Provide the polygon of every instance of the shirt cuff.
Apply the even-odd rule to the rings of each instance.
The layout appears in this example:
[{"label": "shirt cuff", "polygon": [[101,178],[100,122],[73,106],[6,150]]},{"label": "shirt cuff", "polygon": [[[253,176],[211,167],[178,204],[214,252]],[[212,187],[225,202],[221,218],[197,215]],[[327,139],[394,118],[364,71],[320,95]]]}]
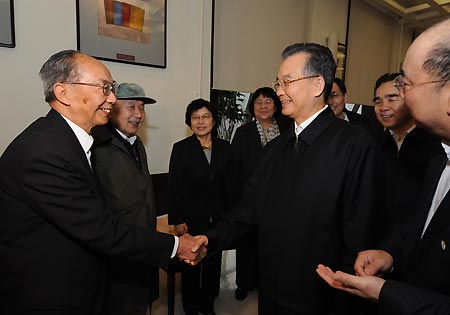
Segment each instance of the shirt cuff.
[{"label": "shirt cuff", "polygon": [[177,252],[179,244],[179,240],[177,236],[174,236],[175,240],[174,247],[170,258],[174,258]]}]

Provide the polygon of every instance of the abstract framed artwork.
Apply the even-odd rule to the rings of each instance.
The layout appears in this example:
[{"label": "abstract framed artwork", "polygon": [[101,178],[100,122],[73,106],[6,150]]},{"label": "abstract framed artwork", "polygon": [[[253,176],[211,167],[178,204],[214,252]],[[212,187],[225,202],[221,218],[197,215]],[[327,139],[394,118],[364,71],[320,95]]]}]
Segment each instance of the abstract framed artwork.
[{"label": "abstract framed artwork", "polygon": [[14,16],[14,5],[13,0],[0,0],[0,46],[4,47],[15,48],[15,39]]},{"label": "abstract framed artwork", "polygon": [[166,26],[167,0],[125,0],[121,1],[109,0],[76,0],[77,16],[77,49],[98,59],[131,64],[161,68],[166,68]]}]

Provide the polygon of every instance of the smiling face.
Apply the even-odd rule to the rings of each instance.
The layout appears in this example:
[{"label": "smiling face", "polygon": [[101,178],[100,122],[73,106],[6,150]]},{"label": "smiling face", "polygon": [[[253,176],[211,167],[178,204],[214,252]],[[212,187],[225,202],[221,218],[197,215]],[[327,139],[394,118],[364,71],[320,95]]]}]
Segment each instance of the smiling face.
[{"label": "smiling face", "polygon": [[191,118],[191,128],[195,135],[199,138],[205,137],[210,135],[215,123],[212,113],[205,107],[202,107],[192,113]]},{"label": "smiling face", "polygon": [[275,113],[275,104],[273,99],[269,97],[265,97],[265,96],[261,94],[255,100],[253,105],[254,107],[254,113],[255,117],[260,123],[265,122],[272,122],[273,117]]},{"label": "smiling face", "polygon": [[324,79],[320,76],[316,76],[298,80],[298,78],[309,77],[302,72],[309,57],[306,53],[297,53],[288,57],[281,63],[277,77],[278,81],[288,82],[294,80],[290,83],[285,83],[277,88],[277,94],[282,104],[282,114],[294,119],[299,124],[321,109],[325,106],[324,100],[322,94],[325,86]]},{"label": "smiling face", "polygon": [[131,137],[135,135],[144,121],[146,116],[145,110],[145,106],[143,101],[135,100],[118,100],[113,106],[111,113],[111,117],[110,121],[115,127],[128,137]]},{"label": "smiling face", "polygon": [[387,82],[383,83],[376,89],[374,98],[375,106],[375,112],[378,120],[385,128],[389,128],[395,133],[401,134],[407,131],[414,123],[410,112],[406,105],[404,100],[400,95],[398,90],[394,85],[392,80]]},{"label": "smiling face", "polygon": [[76,71],[77,75],[72,82],[79,83],[87,83],[92,85],[73,84],[61,82],[54,84],[54,90],[57,100],[51,104],[57,111],[79,126],[88,133],[94,126],[107,124],[112,105],[117,100],[113,92],[106,96],[103,92],[102,85],[114,82],[109,71],[102,63],[91,57],[83,54],[79,54],[74,58],[77,65]]},{"label": "smiling face", "polygon": [[344,118],[343,113],[345,107],[346,99],[346,95],[340,90],[339,86],[335,83],[333,83],[332,90],[328,98],[327,102],[330,107],[333,111],[336,116],[343,119]]},{"label": "smiling face", "polygon": [[448,83],[441,87],[438,83],[420,84],[424,82],[430,82],[437,79],[424,71],[422,66],[427,57],[427,52],[429,52],[437,39],[435,34],[429,32],[423,34],[410,47],[406,55],[402,66],[404,75],[405,88],[401,91],[407,105],[417,123],[432,133],[442,138],[447,142],[450,142],[450,84]]}]

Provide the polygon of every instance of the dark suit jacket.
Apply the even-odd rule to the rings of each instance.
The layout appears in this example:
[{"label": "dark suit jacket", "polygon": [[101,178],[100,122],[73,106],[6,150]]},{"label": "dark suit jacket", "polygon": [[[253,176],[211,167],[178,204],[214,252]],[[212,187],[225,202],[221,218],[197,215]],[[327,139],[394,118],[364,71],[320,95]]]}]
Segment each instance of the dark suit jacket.
[{"label": "dark suit jacket", "polygon": [[106,204],[110,210],[121,218],[126,224],[134,224],[153,229],[156,229],[156,214],[154,202],[154,197],[152,181],[148,168],[146,150],[138,137],[136,143],[139,152],[140,164],[137,163],[123,142],[119,139],[120,135],[115,135],[116,131],[112,129],[113,127],[107,125],[95,127],[92,132],[95,142],[92,151],[92,165],[96,175],[103,189]]},{"label": "dark suit jacket", "polygon": [[[101,187],[103,198],[109,210],[120,218],[124,223],[137,225],[154,230],[156,229],[156,216],[155,201],[152,181],[148,168],[146,151],[141,141],[138,137],[135,144],[138,148],[140,164],[136,161],[133,153],[127,147],[124,140],[110,124],[103,126],[96,126],[91,133],[95,139],[91,159],[95,176]],[[156,299],[158,295],[158,269],[120,258],[114,258],[111,265],[112,275],[112,280],[116,282],[125,283],[139,287],[150,287],[152,296]]]},{"label": "dark suit jacket", "polygon": [[323,314],[331,312],[337,294],[315,273],[318,263],[328,264],[331,268],[353,272],[353,265],[357,252],[373,245],[376,239],[377,215],[383,201],[377,176],[381,159],[374,140],[355,126],[335,117],[332,110],[327,108],[300,134],[297,145],[293,128],[267,144],[263,158],[245,187],[243,197],[231,214],[216,224],[215,228],[206,233],[212,247],[224,248],[252,230],[251,225],[258,225],[258,240],[260,284],[273,299],[285,307],[301,314]]},{"label": "dark suit jacket", "polygon": [[[241,126],[237,129],[231,144],[232,148],[234,173],[237,177],[237,184],[233,193],[233,199],[238,199],[246,182],[249,178],[262,157],[264,148],[261,144],[260,134],[259,133],[256,125],[256,121],[251,121]],[[289,119],[289,126],[285,122],[284,118],[282,123],[277,123],[281,134],[292,127],[293,121]]]},{"label": "dark suit jacket", "polygon": [[211,164],[209,164],[201,146],[195,134],[174,144],[170,158],[169,175],[169,224],[175,224],[187,223],[189,234],[194,235],[202,233],[210,226],[210,222],[216,222],[221,215],[228,210],[229,197],[231,174],[231,148],[228,142],[213,136]]},{"label": "dark suit jacket", "polygon": [[344,108],[344,111],[348,118],[351,123],[358,125],[362,127],[366,128],[370,126],[370,122],[368,118],[359,114],[348,110]]},{"label": "dark suit jacket", "polygon": [[428,133],[423,129],[419,127],[415,127],[411,132],[407,134],[399,151],[389,130],[384,131],[380,140],[381,147],[386,164],[386,180],[387,208],[389,225],[397,224],[405,220],[406,216],[413,215],[417,210],[417,206],[420,200],[423,185],[430,160],[436,155],[445,155],[439,138]]},{"label": "dark suit jacket", "polygon": [[428,315],[446,315],[450,314],[450,298],[445,295],[437,293],[404,283],[392,280],[388,280],[384,285],[381,291],[379,301],[379,314],[388,315],[409,315],[413,314]]},{"label": "dark suit jacket", "polygon": [[97,191],[92,173],[85,154],[73,131],[58,112],[51,110],[46,117],[40,118],[32,124],[13,141],[5,151],[0,159],[0,275],[0,314],[24,314],[28,308],[46,309],[83,308],[90,314],[95,314],[100,300],[95,299],[96,295],[103,292],[104,268],[102,254],[123,256],[155,266],[167,264],[174,246],[173,236],[155,232],[148,229],[119,224],[117,220],[105,206]]},{"label": "dark suit jacket", "polygon": [[[419,313],[424,314],[442,314],[432,311],[438,309],[437,305],[442,305],[443,297],[435,294],[440,294],[447,297],[446,304],[448,309],[450,302],[450,268],[450,254],[449,250],[450,238],[450,194],[448,193],[442,201],[426,230],[421,240],[421,236],[425,221],[441,174],[446,162],[446,157],[436,156],[432,161],[424,186],[424,193],[418,214],[408,224],[393,230],[382,243],[381,248],[391,254],[394,258],[394,264],[401,269],[401,280],[409,284],[428,292],[421,300],[416,301],[414,291],[409,295],[401,289],[388,288],[388,296],[392,296],[385,305],[384,295],[380,296],[379,305],[389,310],[389,307],[398,307],[398,305],[393,305],[392,298],[399,299],[400,303],[411,303],[412,307],[423,304],[428,306]],[[432,306],[432,300],[441,301],[436,305]],[[403,314],[412,314],[410,311]]]},{"label": "dark suit jacket", "polygon": [[382,129],[375,128],[368,117],[362,115],[355,112],[350,111],[345,108],[344,107],[344,111],[348,118],[350,123],[351,123],[361,128],[368,133],[376,140],[377,140],[381,137]]}]

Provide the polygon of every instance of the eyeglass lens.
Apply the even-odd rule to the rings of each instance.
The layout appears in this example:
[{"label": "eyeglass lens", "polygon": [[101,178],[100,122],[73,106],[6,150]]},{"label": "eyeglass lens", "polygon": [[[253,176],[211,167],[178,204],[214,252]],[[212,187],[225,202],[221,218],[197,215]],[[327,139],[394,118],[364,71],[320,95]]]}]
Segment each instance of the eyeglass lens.
[{"label": "eyeglass lens", "polygon": [[213,116],[210,114],[206,114],[202,115],[195,115],[191,116],[191,120],[204,120],[209,119]]},{"label": "eyeglass lens", "polygon": [[111,83],[105,83],[102,88],[103,90],[104,95],[107,96],[112,92],[115,93],[117,88],[117,83],[118,82],[114,81]]},{"label": "eyeglass lens", "polygon": [[265,105],[271,105],[275,102],[271,99],[268,99],[264,101],[261,100],[255,101],[256,102],[253,104],[258,105],[260,106],[264,104]]}]

